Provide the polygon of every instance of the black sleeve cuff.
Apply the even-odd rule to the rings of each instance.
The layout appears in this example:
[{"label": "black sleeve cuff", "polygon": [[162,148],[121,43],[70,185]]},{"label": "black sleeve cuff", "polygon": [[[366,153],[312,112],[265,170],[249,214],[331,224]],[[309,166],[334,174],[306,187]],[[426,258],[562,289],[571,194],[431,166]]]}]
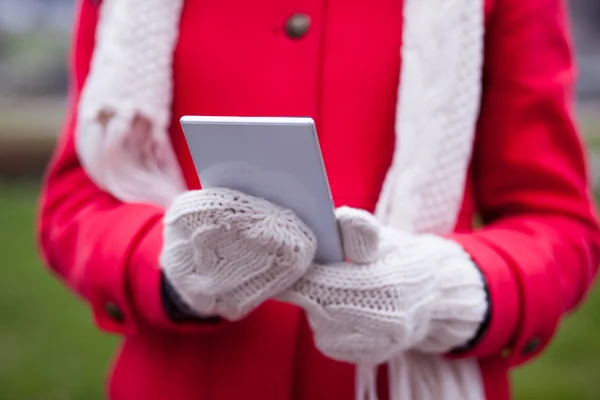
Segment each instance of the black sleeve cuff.
[{"label": "black sleeve cuff", "polygon": [[163,271],[161,271],[161,286],[160,288],[163,308],[171,320],[176,323],[190,323],[217,324],[223,320],[219,317],[209,317],[203,318],[196,315],[191,308],[182,301],[177,293],[168,280]]}]

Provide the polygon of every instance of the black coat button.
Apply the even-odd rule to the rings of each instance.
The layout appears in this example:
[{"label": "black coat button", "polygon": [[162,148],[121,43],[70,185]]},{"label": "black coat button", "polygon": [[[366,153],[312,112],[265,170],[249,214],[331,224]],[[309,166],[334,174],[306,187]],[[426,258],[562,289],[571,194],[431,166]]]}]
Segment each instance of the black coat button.
[{"label": "black coat button", "polygon": [[524,346],[521,350],[521,355],[525,357],[526,357],[532,354],[537,350],[538,350],[541,344],[541,340],[539,338],[535,337],[529,340]]},{"label": "black coat button", "polygon": [[288,20],[285,27],[286,33],[289,38],[297,40],[305,36],[310,28],[310,17],[305,14],[298,13],[291,16]]},{"label": "black coat button", "polygon": [[114,303],[110,302],[109,302],[105,304],[105,311],[110,318],[117,322],[123,322],[125,318],[123,313],[119,307]]}]

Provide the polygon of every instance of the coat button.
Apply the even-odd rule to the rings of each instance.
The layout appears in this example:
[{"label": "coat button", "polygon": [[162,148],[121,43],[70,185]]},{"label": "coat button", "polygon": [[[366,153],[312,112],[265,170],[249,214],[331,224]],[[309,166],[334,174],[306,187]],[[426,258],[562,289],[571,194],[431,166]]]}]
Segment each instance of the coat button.
[{"label": "coat button", "polygon": [[541,344],[541,340],[539,338],[535,337],[534,337],[527,342],[521,350],[521,354],[523,357],[527,357],[533,353],[538,349]]},{"label": "coat button", "polygon": [[291,16],[287,21],[285,30],[288,37],[292,39],[297,40],[305,36],[309,29],[310,25],[310,17],[305,14],[298,13]]},{"label": "coat button", "polygon": [[123,322],[125,318],[124,317],[123,313],[119,307],[114,303],[110,302],[109,302],[105,304],[105,310],[108,316],[112,319],[117,322]]}]

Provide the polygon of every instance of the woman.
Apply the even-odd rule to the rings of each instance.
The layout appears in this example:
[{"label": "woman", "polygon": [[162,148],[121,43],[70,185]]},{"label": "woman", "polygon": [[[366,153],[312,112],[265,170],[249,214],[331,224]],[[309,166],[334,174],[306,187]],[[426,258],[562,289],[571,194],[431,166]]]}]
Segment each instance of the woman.
[{"label": "woman", "polygon": [[[302,3],[271,1],[81,0],[73,51],[72,90],[68,121],[46,179],[41,204],[39,238],[47,264],[89,303],[99,328],[124,337],[108,388],[110,399],[357,399],[509,399],[508,370],[534,358],[548,345],[563,315],[580,303],[592,281],[599,259],[600,233],[589,191],[582,149],[573,118],[572,88],[575,75],[563,1],[555,0],[462,0],[307,1]],[[348,262],[343,265],[311,265],[315,242],[311,232],[290,212],[268,202],[224,189],[201,191],[177,120],[183,115],[312,116],[316,121]],[[484,227],[474,229],[474,216],[480,215]]]}]

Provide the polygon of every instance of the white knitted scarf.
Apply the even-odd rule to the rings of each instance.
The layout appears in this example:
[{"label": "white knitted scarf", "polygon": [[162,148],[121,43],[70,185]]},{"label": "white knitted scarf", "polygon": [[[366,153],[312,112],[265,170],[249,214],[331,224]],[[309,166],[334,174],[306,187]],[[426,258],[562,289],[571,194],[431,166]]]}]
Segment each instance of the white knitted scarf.
[{"label": "white knitted scarf", "polygon": [[[484,0],[404,0],[404,26],[401,52],[402,62],[396,121],[397,146],[375,213],[383,223],[410,232],[448,233],[453,229],[462,200],[480,102],[484,27]],[[176,196],[187,189],[168,135],[172,96],[172,59],[179,32],[179,22],[184,0],[104,0],[101,7],[94,54],[80,102],[76,141],[76,148],[84,170],[98,186],[124,202],[152,203],[167,207]],[[482,381],[477,360],[451,360],[438,356],[408,352],[394,356],[388,363],[391,400],[480,400],[484,398]],[[375,374],[372,368],[357,368],[357,399],[374,398]],[[138,115],[151,122],[150,129],[138,123]]]}]

